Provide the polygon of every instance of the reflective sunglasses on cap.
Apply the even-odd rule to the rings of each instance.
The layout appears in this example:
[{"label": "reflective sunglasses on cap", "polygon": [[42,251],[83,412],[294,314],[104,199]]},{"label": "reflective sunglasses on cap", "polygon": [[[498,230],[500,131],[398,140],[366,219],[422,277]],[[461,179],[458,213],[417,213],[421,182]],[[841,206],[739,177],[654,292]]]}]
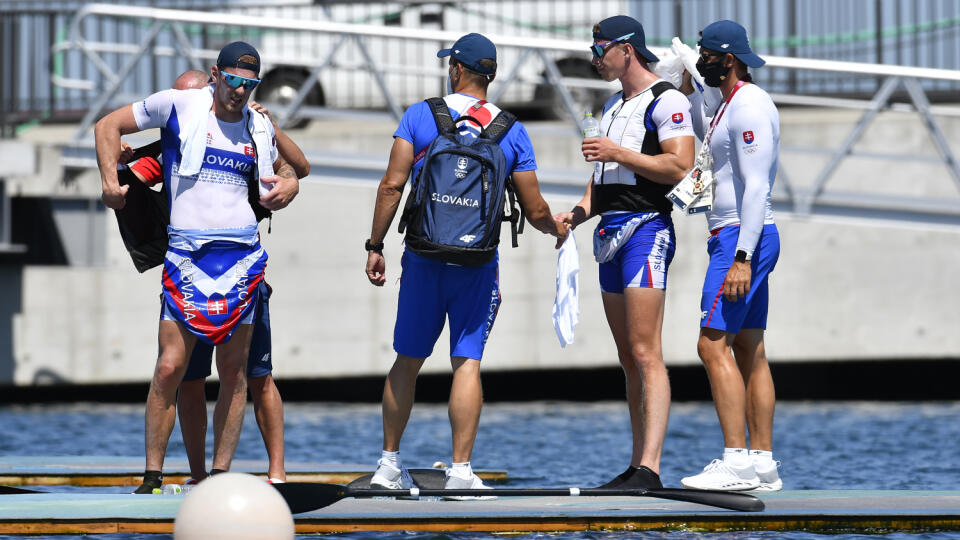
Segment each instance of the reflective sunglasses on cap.
[{"label": "reflective sunglasses on cap", "polygon": [[224,72],[221,72],[225,81],[230,87],[235,88],[242,86],[247,90],[253,90],[261,81],[261,79],[249,78]]},{"label": "reflective sunglasses on cap", "polygon": [[609,47],[615,44],[626,40],[632,37],[636,33],[632,32],[630,33],[616,38],[609,41],[604,44],[595,44],[591,45],[590,50],[592,51],[594,58],[601,58]]}]

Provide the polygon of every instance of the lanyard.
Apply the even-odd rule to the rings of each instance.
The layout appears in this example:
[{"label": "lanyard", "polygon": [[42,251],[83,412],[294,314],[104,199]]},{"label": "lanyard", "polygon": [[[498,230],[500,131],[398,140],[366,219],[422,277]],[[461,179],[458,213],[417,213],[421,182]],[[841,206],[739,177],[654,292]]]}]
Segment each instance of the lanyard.
[{"label": "lanyard", "polygon": [[734,96],[741,87],[745,86],[746,82],[740,79],[736,84],[732,91],[714,117],[710,124],[708,133],[705,135],[704,145],[708,147],[713,131]]}]

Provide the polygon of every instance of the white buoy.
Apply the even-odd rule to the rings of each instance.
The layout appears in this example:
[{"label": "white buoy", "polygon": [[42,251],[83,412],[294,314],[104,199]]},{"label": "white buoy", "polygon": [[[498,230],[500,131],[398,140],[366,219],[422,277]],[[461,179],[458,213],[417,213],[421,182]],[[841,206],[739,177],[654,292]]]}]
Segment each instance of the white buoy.
[{"label": "white buoy", "polygon": [[263,480],[248,474],[227,472],[207,478],[190,491],[179,508],[174,525],[174,540],[293,540],[295,535],[294,522],[288,506],[277,490]]}]

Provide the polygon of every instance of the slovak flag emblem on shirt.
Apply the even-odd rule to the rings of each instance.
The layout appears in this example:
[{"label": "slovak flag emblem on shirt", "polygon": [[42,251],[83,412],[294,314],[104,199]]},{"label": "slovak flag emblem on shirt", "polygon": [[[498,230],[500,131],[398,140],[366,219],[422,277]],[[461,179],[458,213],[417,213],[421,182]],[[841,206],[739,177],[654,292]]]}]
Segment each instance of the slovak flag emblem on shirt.
[{"label": "slovak flag emblem on shirt", "polygon": [[207,311],[209,315],[218,315],[225,314],[227,310],[227,303],[225,299],[215,300],[211,299],[207,301]]},{"label": "slovak flag emblem on shirt", "polygon": [[672,114],[672,120],[675,124],[679,124],[683,122],[683,112],[679,112],[677,113]]},{"label": "slovak flag emblem on shirt", "polygon": [[252,145],[244,145],[244,155],[249,156],[254,156],[254,149]]},{"label": "slovak flag emblem on shirt", "polygon": [[746,144],[751,144],[754,140],[754,135],[752,131],[744,131],[742,134],[743,139]]}]

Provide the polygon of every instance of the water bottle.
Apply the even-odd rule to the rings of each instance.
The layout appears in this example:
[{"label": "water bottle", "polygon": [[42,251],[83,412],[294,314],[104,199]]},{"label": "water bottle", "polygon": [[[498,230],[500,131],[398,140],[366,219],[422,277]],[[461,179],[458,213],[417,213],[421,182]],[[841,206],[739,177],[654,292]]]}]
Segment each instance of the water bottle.
[{"label": "water bottle", "polygon": [[592,112],[587,111],[582,122],[582,129],[584,138],[594,138],[600,136],[600,129],[598,121],[593,116]]},{"label": "water bottle", "polygon": [[184,494],[184,486],[177,484],[164,484],[162,487],[162,495],[180,495]]}]

